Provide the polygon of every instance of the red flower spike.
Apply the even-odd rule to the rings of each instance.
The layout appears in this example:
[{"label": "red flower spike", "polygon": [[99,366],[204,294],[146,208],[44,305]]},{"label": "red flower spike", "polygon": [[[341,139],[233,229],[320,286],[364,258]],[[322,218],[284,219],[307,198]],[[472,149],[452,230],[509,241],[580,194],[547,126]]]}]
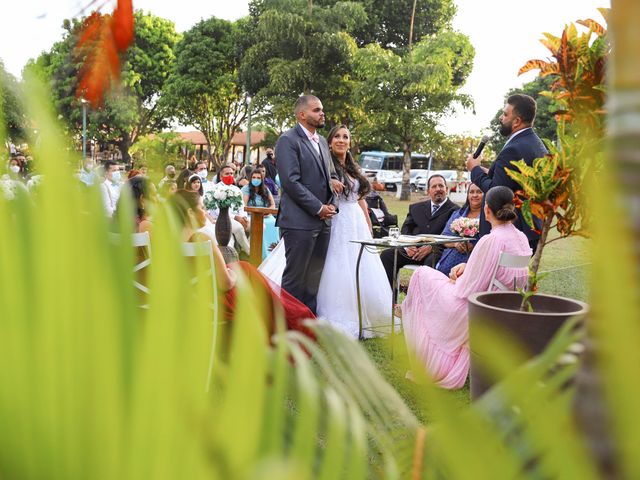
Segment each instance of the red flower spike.
[{"label": "red flower spike", "polygon": [[119,51],[124,52],[132,42],[134,37],[134,21],[132,0],[118,0],[118,4],[113,13],[112,31],[115,43]]},{"label": "red flower spike", "polygon": [[133,6],[131,0],[119,0],[113,15],[103,15],[95,11],[85,20],[80,32],[75,54],[83,59],[83,64],[79,73],[80,80],[76,92],[76,97],[83,97],[90,102],[93,107],[97,107],[102,104],[105,92],[111,87],[113,83],[119,80],[121,67],[119,54],[125,52],[133,40],[134,32],[134,25]]}]

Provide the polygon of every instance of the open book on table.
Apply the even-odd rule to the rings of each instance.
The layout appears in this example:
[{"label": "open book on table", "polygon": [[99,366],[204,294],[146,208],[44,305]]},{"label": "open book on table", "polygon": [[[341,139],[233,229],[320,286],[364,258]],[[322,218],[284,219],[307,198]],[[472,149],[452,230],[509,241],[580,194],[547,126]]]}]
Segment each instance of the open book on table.
[{"label": "open book on table", "polygon": [[398,241],[404,243],[410,243],[433,242],[439,241],[442,242],[451,241],[460,239],[460,237],[454,236],[443,235],[427,234],[422,235],[401,235],[398,237]]}]

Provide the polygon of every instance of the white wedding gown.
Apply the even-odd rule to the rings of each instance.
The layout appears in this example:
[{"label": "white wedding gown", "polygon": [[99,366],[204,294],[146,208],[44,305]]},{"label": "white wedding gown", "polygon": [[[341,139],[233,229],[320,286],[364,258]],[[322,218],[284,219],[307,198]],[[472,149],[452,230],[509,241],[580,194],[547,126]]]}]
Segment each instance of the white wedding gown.
[{"label": "white wedding gown", "polygon": [[[362,209],[358,203],[357,195],[358,185],[356,180],[348,197],[339,195],[339,213],[334,216],[332,220],[330,241],[317,297],[317,315],[351,336],[357,338],[359,329],[356,284],[356,265],[360,244],[350,242],[356,240],[370,239],[371,235]],[[390,324],[391,306],[391,291],[384,268],[377,253],[364,250],[360,265],[361,301],[364,327],[375,327]],[[273,281],[280,285],[285,263],[284,244],[282,240],[260,266],[259,270]],[[371,332],[365,331],[365,337],[376,336]],[[382,328],[377,334],[386,332]]]}]

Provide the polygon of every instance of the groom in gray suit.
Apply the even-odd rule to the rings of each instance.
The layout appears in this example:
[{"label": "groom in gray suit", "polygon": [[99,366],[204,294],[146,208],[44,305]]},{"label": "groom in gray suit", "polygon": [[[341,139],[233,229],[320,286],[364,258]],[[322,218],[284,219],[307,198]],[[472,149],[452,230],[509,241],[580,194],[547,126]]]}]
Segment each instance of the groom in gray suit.
[{"label": "groom in gray suit", "polygon": [[282,287],[307,306],[315,315],[317,305],[316,300],[319,284],[329,243],[331,219],[337,212],[330,174],[330,165],[331,159],[327,141],[315,131],[325,126],[325,117],[321,101],[313,95],[304,95],[299,97],[295,105],[297,125],[280,136],[276,144],[277,169],[283,191],[280,203],[276,224],[280,228],[285,246],[286,263],[282,279]]}]

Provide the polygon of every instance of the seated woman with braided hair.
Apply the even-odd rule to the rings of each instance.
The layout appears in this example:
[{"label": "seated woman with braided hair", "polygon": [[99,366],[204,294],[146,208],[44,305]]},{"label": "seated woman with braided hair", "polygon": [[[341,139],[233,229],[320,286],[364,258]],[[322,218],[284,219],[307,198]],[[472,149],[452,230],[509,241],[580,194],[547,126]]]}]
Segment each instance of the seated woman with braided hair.
[{"label": "seated woman with braided hair", "polygon": [[198,230],[205,225],[206,212],[202,198],[197,192],[179,190],[168,201],[182,229],[182,241],[187,242],[200,242],[211,240],[214,262],[214,268],[220,290],[224,293],[225,318],[232,320],[234,315],[236,299],[235,287],[236,283],[236,271],[242,272],[249,282],[255,292],[266,292],[265,296],[268,305],[266,322],[269,335],[275,333],[275,318],[279,313],[283,312],[288,330],[297,330],[314,339],[313,333],[308,328],[303,326],[303,320],[316,318],[309,309],[283,289],[270,281],[259,273],[256,268],[246,262],[236,262],[227,266],[218,247],[208,235]]},{"label": "seated woman with braided hair", "polygon": [[[486,193],[484,210],[486,218],[492,226],[491,232],[480,239],[471,253],[468,262],[454,266],[448,277],[436,269],[425,266],[418,268],[410,280],[407,296],[401,306],[401,312],[407,346],[423,364],[425,369],[438,386],[450,389],[461,388],[465,383],[469,368],[467,300],[471,294],[487,290],[493,273],[502,252],[518,255],[531,255],[531,250],[526,236],[514,226],[513,222],[517,217],[513,191],[503,186],[495,186]],[[497,273],[497,279],[506,285],[525,285],[527,278],[527,268],[500,268]]]}]

